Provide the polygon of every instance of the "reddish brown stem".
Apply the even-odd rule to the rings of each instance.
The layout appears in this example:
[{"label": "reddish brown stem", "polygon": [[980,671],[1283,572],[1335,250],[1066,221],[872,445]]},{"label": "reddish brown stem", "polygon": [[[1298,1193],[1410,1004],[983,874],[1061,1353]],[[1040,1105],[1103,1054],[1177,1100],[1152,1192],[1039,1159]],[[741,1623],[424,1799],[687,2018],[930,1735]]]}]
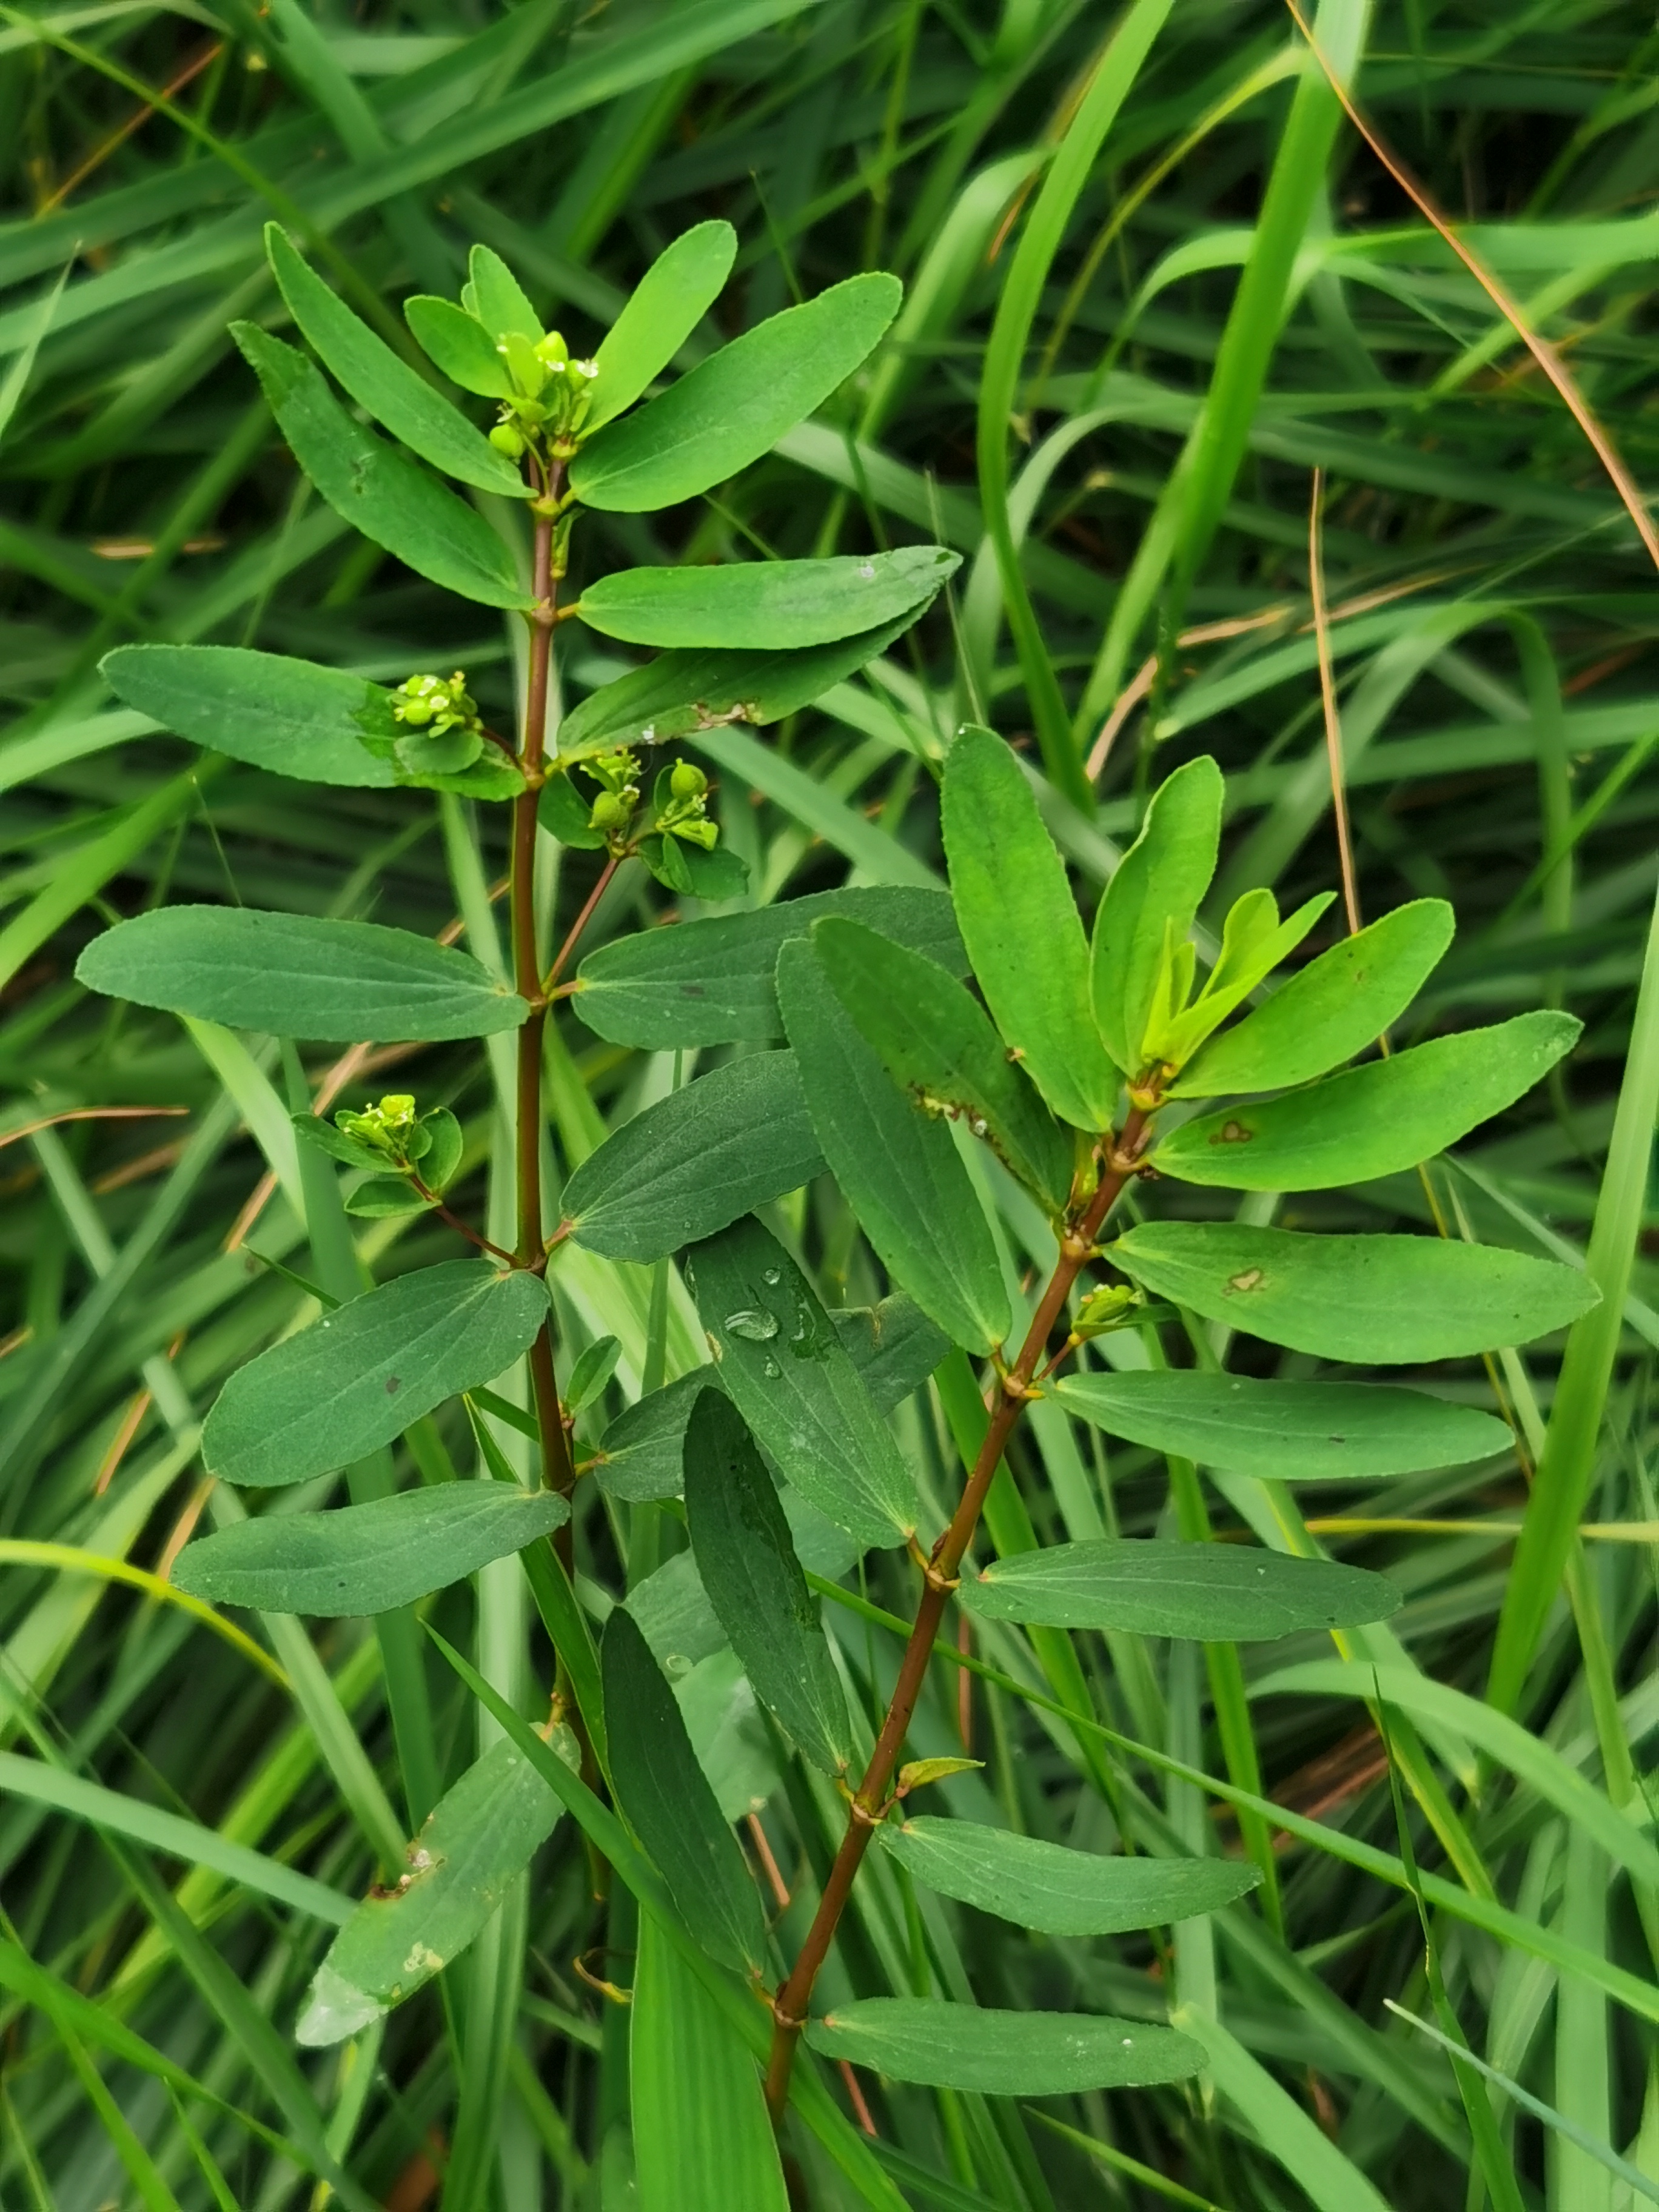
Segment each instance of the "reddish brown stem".
[{"label": "reddish brown stem", "polygon": [[1068,1227],[1056,1266],[1013,1366],[1000,1376],[988,1426],[954,1515],[927,1560],[924,1588],[884,1721],[860,1787],[851,1800],[848,1826],[795,1966],[773,2000],[775,2027],[765,2087],[775,2125],[784,2110],[796,2048],[816,1978],[826,1958],[863,1856],[884,1814],[887,1792],[924,1683],[940,1623],[1009,1437],[1027,1400],[1028,1387],[1102,1225],[1136,1166],[1145,1137],[1148,1109],[1136,1107],[1108,1150],[1099,1184],[1082,1214]]},{"label": "reddish brown stem", "polygon": [[622,855],[611,854],[586,900],[577,915],[562,943],[543,985],[542,995],[549,999],[555,994],[563,971],[600,900],[619,866]]}]

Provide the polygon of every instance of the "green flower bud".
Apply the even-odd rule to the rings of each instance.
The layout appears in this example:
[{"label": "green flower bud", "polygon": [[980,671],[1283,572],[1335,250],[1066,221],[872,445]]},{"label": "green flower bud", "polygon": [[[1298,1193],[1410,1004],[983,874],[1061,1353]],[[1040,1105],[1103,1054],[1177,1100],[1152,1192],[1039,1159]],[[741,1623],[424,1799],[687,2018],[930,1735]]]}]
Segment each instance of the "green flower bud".
[{"label": "green flower bud", "polygon": [[622,827],[629,819],[632,811],[630,805],[621,793],[604,790],[594,799],[590,814],[590,827],[608,831]]},{"label": "green flower bud", "polygon": [[526,449],[526,441],[517,428],[511,423],[503,422],[496,425],[489,434],[489,441],[494,447],[511,459],[520,459]]},{"label": "green flower bud", "polygon": [[680,759],[673,767],[671,776],[671,789],[675,799],[685,801],[698,799],[705,795],[708,787],[707,775],[695,763]]}]

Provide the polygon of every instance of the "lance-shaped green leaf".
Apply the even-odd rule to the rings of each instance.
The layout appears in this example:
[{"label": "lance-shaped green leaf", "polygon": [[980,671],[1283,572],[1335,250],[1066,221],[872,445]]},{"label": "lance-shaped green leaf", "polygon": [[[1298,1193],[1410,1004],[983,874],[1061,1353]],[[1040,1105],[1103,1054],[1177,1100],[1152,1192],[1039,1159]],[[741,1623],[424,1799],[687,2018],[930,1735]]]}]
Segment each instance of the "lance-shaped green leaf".
[{"label": "lance-shaped green leaf", "polygon": [[1166,937],[1165,956],[1154,986],[1140,1055],[1145,1061],[1180,1068],[1308,933],[1331,902],[1334,894],[1318,894],[1281,921],[1273,892],[1262,888],[1245,893],[1230,911],[1224,924],[1219,956],[1200,993],[1187,1004],[1195,959],[1190,940],[1177,940],[1172,928]]},{"label": "lance-shaped green leaf", "polygon": [[627,745],[664,743],[726,724],[768,725],[800,710],[884,651],[917,617],[924,601],[888,623],[830,644],[794,651],[692,651],[665,653],[589,695],[563,720],[557,733],[558,757],[564,763],[576,762]]},{"label": "lance-shaped green leaf", "polygon": [[673,358],[723,289],[736,255],[737,234],[729,223],[716,220],[697,224],[674,240],[653,262],[611,325],[594,358],[598,374],[590,388],[586,425],[591,434],[635,403]]},{"label": "lance-shaped green leaf", "polygon": [[477,318],[448,299],[417,294],[404,301],[404,317],[413,336],[431,361],[453,382],[477,396],[504,398],[515,390],[511,373],[493,337]]},{"label": "lance-shaped green leaf", "polygon": [[756,1053],[697,1079],[638,1114],[589,1156],[566,1185],[562,1207],[576,1242],[610,1258],[652,1261],[713,1234],[756,1206],[800,1187],[823,1170],[823,1162],[793,1053]]},{"label": "lance-shaped green leaf", "polygon": [[975,1134],[986,1138],[1010,1169],[1054,1212],[1064,1210],[1073,1181],[1074,1146],[1071,1134],[1060,1130],[1021,1067],[1012,1060],[980,1005],[964,986],[937,963],[849,920],[831,917],[813,926],[812,944],[840,1002],[890,1073],[924,1109],[965,1117]]},{"label": "lance-shaped green leaf", "polygon": [[1094,2088],[1146,2087],[1186,2079],[1205,2067],[1205,2052],[1194,2040],[1171,2029],[1103,2016],[1048,2012],[995,2011],[930,1999],[869,1998],[841,2004],[805,2029],[808,2045],[827,2057],[846,2060],[899,2081],[989,2095],[1051,2096]]},{"label": "lance-shaped green leaf", "polygon": [[91,942],[77,963],[77,978],[90,989],[132,1002],[263,1033],[342,1042],[446,1040],[483,1036],[520,1026],[529,1014],[528,1004],[471,956],[406,932],[375,924],[239,908],[180,905],[158,908],[118,925]]},{"label": "lance-shaped green leaf", "polygon": [[695,1296],[724,1387],[754,1434],[787,1477],[820,1510],[867,1546],[891,1546],[914,1532],[918,1511],[913,1485],[897,1446],[811,1286],[786,1251],[760,1223],[750,1217],[697,1248],[692,1260]]},{"label": "lance-shaped green leaf", "polygon": [[951,1340],[984,1354],[999,1347],[1011,1327],[1011,1311],[992,1232],[951,1135],[941,1122],[921,1113],[895,1083],[831,987],[812,939],[789,941],[779,956],[777,976],[779,998],[802,1075],[806,1103],[824,1156],[882,1262]]},{"label": "lance-shaped green leaf", "polygon": [[944,836],[956,913],[973,967],[1001,1036],[1061,1121],[1097,1133],[1111,1127],[1120,1080],[1100,1039],[1091,1009],[1087,948],[1061,860],[1041,818],[1034,794],[1006,743],[988,730],[969,727],[961,731],[946,757],[942,803]]},{"label": "lance-shaped green leaf", "polygon": [[783,311],[721,349],[636,413],[608,424],[585,444],[572,463],[570,482],[578,497],[592,507],[614,512],[649,512],[696,496],[746,467],[827,399],[878,343],[898,309],[902,286],[890,275],[869,271],[834,286],[805,304]]},{"label": "lance-shaped green leaf", "polygon": [[876,1832],[883,1847],[919,1881],[941,1894],[1031,1929],[1067,1936],[1113,1933],[1168,1924],[1216,1911],[1249,1893],[1261,1880],[1258,1869],[1248,1863],[1212,1858],[1190,1859],[1097,1855],[968,1821],[922,1815],[884,1824]]},{"label": "lance-shaped green leaf", "polygon": [[489,333],[496,337],[514,333],[534,346],[545,334],[543,324],[508,265],[490,246],[475,243],[470,250],[468,264],[469,282],[465,290],[469,305]]},{"label": "lance-shaped green leaf", "polygon": [[264,1611],[324,1617],[374,1614],[410,1603],[550,1533],[568,1518],[568,1502],[553,1492],[526,1492],[491,1481],[466,1481],[419,1489],[328,1511],[269,1514],[231,1524],[185,1547],[173,1573],[178,1586],[211,1601]]},{"label": "lance-shaped green leaf", "polygon": [[394,1890],[367,1898],[342,1928],[319,1968],[295,2033],[301,2045],[316,2047],[342,2041],[406,1998],[463,1953],[501,1904],[509,1887],[555,1826],[564,1808],[517,1746],[504,1739],[494,1744],[443,1796],[408,1850],[406,1870]]},{"label": "lance-shaped green leaf", "polygon": [[1197,1371],[1142,1371],[1087,1374],[1062,1380],[1054,1387],[1067,1409],[1115,1436],[1228,1472],[1289,1481],[1375,1480],[1403,1474],[1455,1466],[1509,1453],[1515,1441],[1507,1424],[1478,1409],[1396,1387],[1338,1382],[1292,1382]]},{"label": "lance-shaped green leaf", "polygon": [[846,915],[961,974],[967,965],[949,897],[942,891],[906,887],[873,886],[836,890],[774,904],[750,912],[638,933],[619,939],[586,958],[579,971],[574,1007],[589,1027],[608,1040],[659,1050],[731,1042],[774,1042],[785,1036],[774,981],[780,948],[827,915]]},{"label": "lance-shaped green leaf", "polygon": [[488,1261],[459,1261],[415,1271],[346,1303],[233,1372],[204,1425],[202,1450],[208,1471],[238,1484],[264,1487],[295,1482],[362,1460],[453,1395],[495,1378],[528,1349],[548,1313],[549,1297],[542,1279],[523,1269],[503,1273]]},{"label": "lance-shaped green leaf", "polygon": [[1462,1243],[1429,1236],[1313,1235],[1245,1224],[1157,1222],[1137,1224],[1110,1247],[1113,1261],[1146,1287],[1203,1316],[1277,1344],[1328,1358],[1371,1365],[1417,1364],[1523,1344],[1565,1326],[1597,1303],[1595,1288],[1575,1268],[1499,1248]]},{"label": "lance-shaped green leaf", "polygon": [[232,325],[233,336],[256,373],[285,438],[306,474],[329,505],[354,527],[428,580],[480,604],[524,611],[532,603],[507,547],[475,509],[432,479],[354,421],[333,398],[319,370],[301,355],[251,324]]},{"label": "lance-shaped green leaf", "polygon": [[1297,1632],[1350,1627],[1384,1619],[1401,1603],[1399,1591],[1381,1575],[1323,1559],[1297,1558],[1253,1547],[1144,1539],[1100,1539],[1057,1545],[990,1562],[976,1577],[964,1575],[958,1597],[967,1609],[981,1618],[1208,1641],[1261,1641]]},{"label": "lance-shaped green leaf", "polygon": [[1208,1097],[1291,1087],[1322,1075],[1372,1044],[1408,1006],[1451,941],[1455,928],[1452,908],[1442,900],[1426,899],[1410,902],[1328,949],[1235,1026],[1205,1043],[1169,1090],[1173,1097]]},{"label": "lance-shaped green leaf", "polygon": [[1158,1171],[1187,1182],[1237,1188],[1291,1191],[1336,1188],[1396,1172],[1431,1157],[1520,1098],[1572,1047],[1583,1024],[1565,1013],[1540,1009],[1492,1027],[1440,1038],[1268,1101],[1239,1105],[1186,1122],[1156,1147],[1150,1158]]},{"label": "lance-shaped green leaf", "polygon": [[959,556],[937,546],[918,546],[888,553],[824,559],[632,568],[615,572],[584,590],[577,611],[592,629],[629,642],[684,649],[716,647],[758,651],[817,647],[875,629],[929,602],[960,564]]},{"label": "lance-shaped green leaf", "polygon": [[364,732],[375,732],[390,745],[404,732],[392,716],[390,694],[364,679],[299,659],[240,647],[149,644],[118,647],[104,658],[100,670],[118,698],[182,738],[240,761],[294,779],[340,786],[385,788],[394,781],[390,764],[367,748]]},{"label": "lance-shaped green leaf", "polygon": [[517,468],[466,419],[364,324],[307,265],[276,223],[265,230],[266,251],[283,295],[301,332],[337,380],[360,404],[404,445],[445,474],[499,495],[526,498],[531,495]]},{"label": "lance-shaped green leaf", "polygon": [[1184,940],[1214,873],[1224,793],[1224,781],[1213,758],[1203,755],[1176,769],[1155,793],[1139,835],[1120,864],[1100,901],[1093,929],[1090,976],[1093,1011],[1108,1051],[1121,1070],[1132,1075],[1139,1068],[1141,1044],[1169,927],[1177,940]]},{"label": "lance-shaped green leaf", "polygon": [[688,1926],[711,1956],[740,1971],[758,1973],[765,1960],[765,1933],[760,1900],[745,1862],[697,1761],[677,1702],[636,1623],[623,1606],[616,1607],[608,1619],[601,1650],[603,1687],[612,1774],[617,1801],[648,1856],[654,1862]]},{"label": "lance-shaped green leaf", "polygon": [[800,1750],[830,1775],[840,1774],[852,1759],[853,1743],[844,1693],[830,1658],[816,1601],[808,1591],[779,1497],[740,1414],[720,1389],[708,1388],[695,1401],[684,1442],[684,1491],[688,1526],[704,1590],[757,1696]]}]

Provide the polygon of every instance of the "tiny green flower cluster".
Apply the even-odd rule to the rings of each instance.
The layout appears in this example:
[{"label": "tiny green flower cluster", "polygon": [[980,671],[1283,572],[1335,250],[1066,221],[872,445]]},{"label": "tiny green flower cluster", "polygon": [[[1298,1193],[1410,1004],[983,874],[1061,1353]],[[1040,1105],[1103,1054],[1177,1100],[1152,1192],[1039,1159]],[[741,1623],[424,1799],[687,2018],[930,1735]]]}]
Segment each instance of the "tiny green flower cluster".
[{"label": "tiny green flower cluster", "polygon": [[427,673],[410,677],[392,694],[392,714],[407,733],[397,741],[394,756],[410,775],[458,775],[478,760],[487,740],[477,705],[466,690],[465,672],[459,670],[447,680]]},{"label": "tiny green flower cluster", "polygon": [[501,402],[501,419],[489,434],[491,444],[510,459],[519,460],[538,433],[562,441],[578,436],[590,404],[590,387],[599,371],[594,361],[572,358],[562,334],[554,330],[535,343],[519,332],[508,331],[497,340],[496,350],[505,363],[515,389]]}]

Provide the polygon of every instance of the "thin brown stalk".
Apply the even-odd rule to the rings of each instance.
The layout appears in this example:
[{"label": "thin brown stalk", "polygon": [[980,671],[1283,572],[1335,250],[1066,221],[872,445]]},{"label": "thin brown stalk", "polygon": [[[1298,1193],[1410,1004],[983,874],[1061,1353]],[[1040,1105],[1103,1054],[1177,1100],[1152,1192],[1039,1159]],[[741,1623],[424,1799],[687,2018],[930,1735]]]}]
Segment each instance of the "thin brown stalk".
[{"label": "thin brown stalk", "polygon": [[1324,584],[1322,544],[1323,468],[1317,466],[1313,470],[1309,524],[1309,561],[1310,595],[1344,902],[1350,933],[1358,934],[1362,927],[1346,801],[1343,739],[1335,686]]}]

